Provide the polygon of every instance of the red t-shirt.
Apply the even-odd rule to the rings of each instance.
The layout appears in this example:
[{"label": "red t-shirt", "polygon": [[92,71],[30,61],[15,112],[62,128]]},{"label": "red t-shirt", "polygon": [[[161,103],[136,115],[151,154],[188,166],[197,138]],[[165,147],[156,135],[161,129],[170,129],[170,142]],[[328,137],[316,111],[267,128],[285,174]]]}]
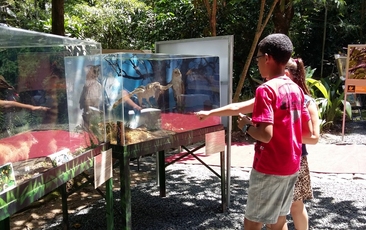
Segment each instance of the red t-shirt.
[{"label": "red t-shirt", "polygon": [[264,123],[269,123],[273,124],[273,136],[269,143],[263,143],[258,141],[255,146],[255,154],[253,164],[254,169],[262,173],[276,175],[290,175],[296,173],[299,169],[302,150],[302,120],[309,121],[310,117],[308,110],[304,106],[304,94],[300,87],[287,77],[277,77],[263,84],[257,88],[252,118],[253,124]]}]

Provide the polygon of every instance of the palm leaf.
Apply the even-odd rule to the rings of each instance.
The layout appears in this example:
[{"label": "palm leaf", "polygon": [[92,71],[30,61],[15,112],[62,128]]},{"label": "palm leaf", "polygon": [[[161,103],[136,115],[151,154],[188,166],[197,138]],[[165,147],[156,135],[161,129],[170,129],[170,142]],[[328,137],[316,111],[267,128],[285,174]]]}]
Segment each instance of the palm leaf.
[{"label": "palm leaf", "polygon": [[352,109],[351,104],[347,101],[346,101],[346,105],[344,105],[344,101],[345,102],[343,99],[342,102],[343,106],[346,106],[346,114],[351,120],[352,118]]},{"label": "palm leaf", "polygon": [[321,81],[310,78],[307,78],[306,81],[312,86],[314,86],[322,93],[323,97],[329,99],[329,96],[328,91],[324,84]]}]

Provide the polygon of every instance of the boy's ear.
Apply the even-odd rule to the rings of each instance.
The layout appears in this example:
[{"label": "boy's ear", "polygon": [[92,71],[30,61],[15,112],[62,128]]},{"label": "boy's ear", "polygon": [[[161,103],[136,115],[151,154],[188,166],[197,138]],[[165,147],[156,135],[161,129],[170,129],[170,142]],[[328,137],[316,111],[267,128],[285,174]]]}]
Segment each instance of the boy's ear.
[{"label": "boy's ear", "polygon": [[274,60],[272,56],[267,54],[266,53],[265,58],[266,62],[270,64],[273,64]]},{"label": "boy's ear", "polygon": [[266,53],[267,60],[268,59],[272,61],[274,61],[273,56]]}]

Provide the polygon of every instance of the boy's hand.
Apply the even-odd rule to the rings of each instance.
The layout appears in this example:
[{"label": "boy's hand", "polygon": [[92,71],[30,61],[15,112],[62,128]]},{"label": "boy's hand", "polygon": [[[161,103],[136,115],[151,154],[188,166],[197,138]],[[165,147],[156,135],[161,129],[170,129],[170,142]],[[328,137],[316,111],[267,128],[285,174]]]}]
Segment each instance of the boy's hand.
[{"label": "boy's hand", "polygon": [[210,111],[198,111],[200,112],[196,112],[195,114],[198,118],[198,119],[202,121],[206,119],[210,116]]},{"label": "boy's hand", "polygon": [[238,127],[241,131],[243,127],[247,124],[253,125],[252,124],[251,118],[241,113],[239,113],[238,120],[237,119]]}]

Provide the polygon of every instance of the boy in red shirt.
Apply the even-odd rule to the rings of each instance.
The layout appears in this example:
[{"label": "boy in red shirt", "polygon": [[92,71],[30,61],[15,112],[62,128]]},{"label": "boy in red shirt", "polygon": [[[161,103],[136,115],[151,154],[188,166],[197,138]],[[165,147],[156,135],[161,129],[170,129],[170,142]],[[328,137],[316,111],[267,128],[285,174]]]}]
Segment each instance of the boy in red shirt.
[{"label": "boy in red shirt", "polygon": [[286,65],[291,56],[293,47],[289,38],[283,34],[271,34],[260,41],[256,58],[261,76],[268,76],[268,81],[257,88],[253,110],[252,120],[242,114],[238,120],[238,126],[246,133],[250,135],[256,140],[254,160],[249,182],[248,194],[244,225],[244,230],[261,229],[263,223],[272,224],[272,230],[287,228],[286,216],[289,212],[292,201],[294,187],[298,174],[302,150],[302,136],[311,136],[311,125],[310,116],[304,104],[304,94],[298,85],[284,74]]}]

